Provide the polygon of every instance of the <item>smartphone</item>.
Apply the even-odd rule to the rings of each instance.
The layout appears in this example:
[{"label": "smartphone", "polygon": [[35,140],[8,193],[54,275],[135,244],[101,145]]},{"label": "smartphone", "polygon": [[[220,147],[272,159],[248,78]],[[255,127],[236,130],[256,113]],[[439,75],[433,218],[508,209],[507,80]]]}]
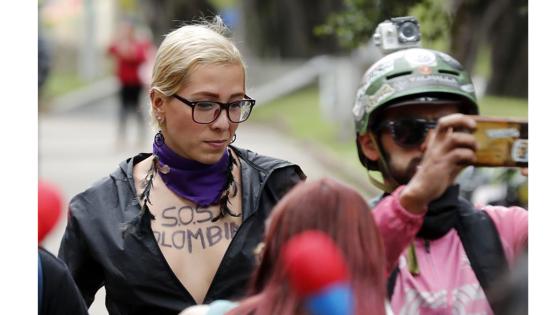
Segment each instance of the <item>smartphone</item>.
[{"label": "smartphone", "polygon": [[476,153],[476,159],[475,166],[498,167],[504,166],[509,167],[528,167],[528,121],[520,119],[501,118],[477,116],[471,116],[477,121],[477,126],[474,133],[478,146]]}]

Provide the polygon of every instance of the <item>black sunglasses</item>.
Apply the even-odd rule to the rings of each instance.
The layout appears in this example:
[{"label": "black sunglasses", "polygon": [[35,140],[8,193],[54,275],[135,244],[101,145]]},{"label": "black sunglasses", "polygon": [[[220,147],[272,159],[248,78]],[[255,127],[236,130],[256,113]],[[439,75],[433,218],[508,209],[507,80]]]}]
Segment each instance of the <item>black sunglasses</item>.
[{"label": "black sunglasses", "polygon": [[393,140],[402,147],[409,148],[417,147],[424,142],[429,129],[433,129],[437,126],[437,121],[418,118],[402,118],[404,119],[386,121],[380,124],[378,128],[376,128],[377,131],[385,129],[390,130]]}]

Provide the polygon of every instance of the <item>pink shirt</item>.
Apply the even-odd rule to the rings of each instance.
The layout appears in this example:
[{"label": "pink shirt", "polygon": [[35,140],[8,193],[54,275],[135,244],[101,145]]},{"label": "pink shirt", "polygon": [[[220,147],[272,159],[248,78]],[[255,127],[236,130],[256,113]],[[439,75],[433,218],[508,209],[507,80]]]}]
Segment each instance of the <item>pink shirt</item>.
[{"label": "pink shirt", "polygon": [[[427,246],[425,240],[415,237],[422,224],[423,215],[411,214],[400,205],[398,197],[404,186],[400,186],[392,195],[382,199],[374,209],[373,213],[383,238],[387,258],[388,274],[398,265],[400,270],[395,285],[391,303],[395,315],[408,314],[432,315],[437,314],[493,314],[463,248],[457,232],[453,229],[444,236],[436,240],[429,241]],[[483,208],[489,215],[495,224],[501,240],[507,260],[511,265],[528,243],[528,211],[519,207],[487,206]],[[421,275],[414,276],[408,271],[405,248],[414,240]]]}]

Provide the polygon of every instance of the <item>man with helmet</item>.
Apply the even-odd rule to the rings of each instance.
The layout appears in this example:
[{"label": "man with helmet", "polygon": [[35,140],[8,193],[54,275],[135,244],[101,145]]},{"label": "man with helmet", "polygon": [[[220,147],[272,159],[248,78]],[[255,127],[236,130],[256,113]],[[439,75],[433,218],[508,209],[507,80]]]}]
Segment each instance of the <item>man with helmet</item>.
[{"label": "man with helmet", "polygon": [[395,52],[376,62],[365,74],[357,94],[353,112],[356,130],[356,142],[360,161],[369,171],[381,173],[381,177],[369,176],[373,183],[385,192],[375,206],[374,215],[383,235],[389,268],[393,271],[389,279],[388,289],[394,314],[492,314],[491,302],[486,301],[485,293],[496,277],[526,248],[528,237],[528,211],[518,207],[505,208],[489,206],[478,208],[458,196],[460,188],[454,182],[461,169],[475,161],[476,141],[471,133],[476,127],[476,121],[467,115],[479,114],[473,84],[468,74],[457,61],[448,55],[434,50],[413,48]]}]

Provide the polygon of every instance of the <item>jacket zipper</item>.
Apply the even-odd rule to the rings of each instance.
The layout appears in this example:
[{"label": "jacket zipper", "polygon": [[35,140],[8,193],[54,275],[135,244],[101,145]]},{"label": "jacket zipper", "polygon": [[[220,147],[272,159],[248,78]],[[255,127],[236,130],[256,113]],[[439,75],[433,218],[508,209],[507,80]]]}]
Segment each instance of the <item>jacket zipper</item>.
[{"label": "jacket zipper", "polygon": [[[206,300],[209,294],[212,290],[215,284],[215,280],[216,276],[220,274],[223,268],[224,262],[228,256],[231,250],[232,245],[237,237],[241,232],[243,227],[247,225],[246,223],[255,213],[255,211],[251,211],[254,209],[249,209],[252,205],[250,200],[248,200],[248,205],[244,205],[242,198],[242,219],[246,211],[250,211],[250,215],[243,220],[240,225],[227,248],[213,277],[207,292],[204,298],[203,303],[207,304]],[[239,166],[240,170],[240,180],[241,194],[245,193],[244,192],[243,185],[243,172],[242,161],[241,163],[242,158],[238,155]],[[268,179],[269,173],[267,177],[263,181],[258,194],[257,207],[260,200],[265,184]],[[243,160],[247,163],[250,162],[246,160]]]},{"label": "jacket zipper", "polygon": [[[160,259],[167,268],[168,272],[174,280],[177,285],[182,289],[195,305],[196,301],[188,290],[180,281],[167,262],[158,244],[150,224],[151,220],[148,220],[148,231],[150,235],[150,239],[157,249]],[[237,231],[233,237],[225,252],[207,291],[203,301],[205,304],[209,293],[211,292],[215,284],[215,277],[222,271],[224,262],[230,253],[232,245],[240,232],[246,224],[244,223],[249,220],[255,213],[255,211],[251,211],[249,216],[244,221],[243,219]],[[262,192],[268,179],[272,172],[270,172],[264,179],[258,193],[258,199],[255,205],[258,205],[262,196]],[[240,178],[241,182],[239,186],[243,187],[243,172],[241,160],[245,161],[247,164],[251,161],[245,160],[239,156],[238,160],[240,164]],[[247,209],[244,209],[244,205],[242,201],[242,210],[253,210],[248,208],[252,206],[249,199]],[[132,185],[132,191],[136,194],[134,185]],[[257,170],[259,168],[251,163]],[[135,182],[129,178],[129,182]],[[149,215],[149,213],[145,213],[145,215]],[[242,193],[245,190],[241,189]]]},{"label": "jacket zipper", "polygon": [[[425,257],[426,266],[429,266],[431,274],[434,275],[435,275],[436,265],[435,267],[434,262],[431,256],[431,250],[430,241],[426,239],[422,239],[424,240],[420,240],[423,242],[423,246],[425,250],[425,254],[423,255],[421,255]],[[439,283],[439,281],[435,282],[438,283]]]},{"label": "jacket zipper", "polygon": [[[434,261],[431,256],[431,245],[430,240],[426,239],[423,240],[423,241],[426,254],[425,255],[427,265],[429,265],[431,269],[431,274],[435,281],[433,282],[436,284],[436,288],[443,288],[442,284],[439,278],[439,273],[435,271],[437,267],[434,262]],[[450,292],[446,292],[445,301],[446,307],[448,308],[452,306],[448,302],[448,298],[447,294]],[[438,291],[437,289],[435,292]]]},{"label": "jacket zipper", "polygon": [[209,304],[206,300],[209,294],[212,290],[214,286],[216,277],[220,273],[223,268],[224,261],[228,255],[232,246],[232,245],[240,232],[244,226],[248,225],[243,223],[246,221],[242,221],[241,224],[233,237],[230,242],[215,273],[214,276],[211,281],[205,296],[203,300],[203,304]]},{"label": "jacket zipper", "polygon": [[[165,258],[161,249],[158,244],[150,224],[148,226],[150,237],[158,251],[160,259],[167,268],[168,272],[175,281],[178,286],[182,288],[189,298],[196,304],[197,303],[193,296],[177,277],[170,266]],[[209,293],[214,285],[214,280],[221,270],[224,261],[227,256],[234,241],[237,236],[241,230],[245,225],[243,220],[227,248],[210,284],[208,290],[205,295],[203,300],[203,304],[207,304],[206,299]]]},{"label": "jacket zipper", "polygon": [[[184,292],[191,300],[194,304],[198,304],[190,292],[188,290],[181,282],[173,271],[162,252],[156,239],[151,226],[151,220],[149,220],[148,223],[148,232],[150,235],[149,237],[150,239],[157,249],[158,253],[159,253],[159,257],[162,262],[167,268],[168,272],[174,280],[177,285],[181,288],[182,288]],[[145,213],[145,215],[150,215],[147,213]]]},{"label": "jacket zipper", "polygon": [[424,243],[425,249],[428,254],[430,253],[430,245],[429,240],[425,239],[424,238]]},{"label": "jacket zipper", "polygon": [[[152,244],[156,248],[160,260],[166,268],[171,277],[175,282],[178,287],[181,288],[186,295],[190,299],[192,303],[196,304],[196,300],[194,298],[188,290],[180,281],[169,265],[158,244],[152,229],[151,224],[151,214],[148,209],[144,214],[144,216],[148,216],[148,219],[141,218],[140,224],[145,221],[147,222],[146,232],[150,235],[148,237]],[[126,177],[130,186],[131,190],[133,194],[133,201],[136,205],[138,207],[138,211],[141,211],[141,207],[140,203],[136,197],[137,195],[133,177],[131,175]],[[127,171],[128,174],[132,174],[132,170],[133,164]],[[142,231],[143,226],[140,226],[140,233],[144,233]]]},{"label": "jacket zipper", "polygon": [[[252,209],[253,204],[254,204],[257,208],[259,204],[262,197],[263,191],[269,178],[273,172],[281,168],[276,168],[271,172],[267,173],[266,177],[262,181],[257,195],[257,199],[255,203],[250,202],[252,200],[248,200],[248,205],[242,204],[243,214],[242,212],[242,217],[244,216],[245,210],[250,211],[248,216],[242,221],[240,226],[233,238],[231,240],[230,244],[226,250],[226,251],[211,282],[206,295],[203,303],[206,303],[206,298],[213,288],[215,283],[214,282],[215,277],[222,271],[224,262],[226,259],[235,240],[240,233],[243,227],[247,225],[245,222],[249,221],[251,217],[255,215],[257,209]],[[240,160],[242,160],[248,164],[250,164],[256,169],[260,169],[255,165],[248,160],[241,158],[241,155],[238,155],[240,164],[240,175],[241,187],[243,187],[243,165]]]}]

